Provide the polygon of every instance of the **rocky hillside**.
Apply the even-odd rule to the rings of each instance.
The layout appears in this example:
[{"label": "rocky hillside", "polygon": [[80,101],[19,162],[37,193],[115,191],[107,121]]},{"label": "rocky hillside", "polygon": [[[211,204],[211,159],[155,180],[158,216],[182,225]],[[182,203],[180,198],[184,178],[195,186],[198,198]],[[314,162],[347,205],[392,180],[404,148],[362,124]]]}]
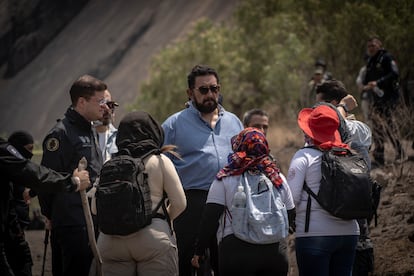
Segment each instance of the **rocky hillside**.
[{"label": "rocky hillside", "polygon": [[[87,73],[95,75],[107,82],[114,97],[121,105],[117,112],[118,119],[125,114],[127,104],[135,99],[140,85],[147,77],[151,57],[169,43],[185,35],[195,20],[206,17],[216,21],[227,20],[237,5],[238,0],[191,0],[176,0],[172,1],[160,0],[143,1],[131,0],[116,1],[106,0],[89,0],[82,9],[54,38],[31,63],[26,66],[13,77],[0,79],[0,88],[2,99],[0,103],[0,135],[6,135],[17,129],[26,129],[34,134],[35,139],[40,143],[46,133],[63,114],[70,103],[68,92],[71,83],[81,75]],[[10,26],[7,20],[12,20],[11,16],[6,13],[8,5],[15,1],[1,0],[0,5],[0,14],[9,15],[5,17],[0,16],[0,26]],[[8,66],[2,65],[0,75],[4,76]],[[27,5],[34,5],[39,1],[23,1]],[[56,24],[51,19],[49,25]],[[45,1],[53,3],[56,1]]]},{"label": "rocky hillside", "polygon": [[6,64],[6,70],[4,77],[9,78],[14,76],[37,56],[39,53],[54,37],[82,8],[88,0],[69,0],[55,1],[51,0],[39,1],[24,0],[18,1],[2,0],[0,4],[0,65]]},{"label": "rocky hillside", "polygon": [[[61,117],[70,102],[68,91],[71,84],[78,76],[87,73],[95,75],[108,83],[114,97],[121,105],[116,113],[118,119],[125,114],[128,103],[134,100],[139,91],[140,84],[147,78],[151,57],[170,42],[182,38],[197,18],[206,17],[216,21],[227,21],[237,6],[238,0],[131,0],[113,1],[109,0],[69,1],[0,0],[0,117],[0,135],[7,135],[16,129],[25,129],[33,133],[39,143],[57,119]],[[402,164],[394,164],[390,156],[386,167],[373,170],[373,177],[383,184],[383,192],[379,208],[379,217],[378,226],[371,229],[375,250],[375,275],[414,275],[414,153],[411,147],[411,141],[405,141],[407,150],[408,160]],[[23,66],[31,54],[38,54],[30,63],[19,71],[18,67],[10,68],[3,62],[13,52],[6,52],[4,45],[13,41],[9,34],[13,26],[23,26],[34,29],[35,35],[23,36],[22,43],[23,55],[14,55],[15,65]],[[275,147],[272,152],[281,160],[283,170],[287,170],[290,159],[302,142],[294,143],[293,147],[285,144],[290,140],[289,135],[300,137],[301,133],[293,133],[294,127],[289,127],[289,131],[275,130],[269,142]],[[28,236],[35,262],[34,275],[39,275],[43,253],[43,231],[32,231]],[[74,4],[73,9],[60,10],[52,5],[57,2]],[[28,14],[33,14],[36,20],[27,22]],[[25,20],[16,20],[15,14],[22,15]],[[272,137],[279,137],[283,143],[276,143]],[[292,276],[297,275],[292,261]],[[44,7],[38,10],[32,8],[37,5]],[[15,7],[16,2],[21,4],[21,9]],[[52,39],[46,46],[47,36]],[[50,272],[50,264],[46,267]]]}]

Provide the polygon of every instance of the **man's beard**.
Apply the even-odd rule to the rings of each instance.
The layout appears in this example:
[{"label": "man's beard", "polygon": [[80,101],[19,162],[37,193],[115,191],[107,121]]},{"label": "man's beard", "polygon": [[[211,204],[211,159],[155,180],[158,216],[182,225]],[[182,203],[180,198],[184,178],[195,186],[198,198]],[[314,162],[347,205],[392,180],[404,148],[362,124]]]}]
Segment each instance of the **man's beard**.
[{"label": "man's beard", "polygon": [[218,104],[216,100],[211,98],[210,99],[206,100],[202,103],[200,103],[195,100],[193,102],[194,105],[197,110],[204,114],[212,113],[217,107]]},{"label": "man's beard", "polygon": [[102,120],[101,118],[102,125],[107,126],[111,123],[111,115],[109,114],[104,114]]}]

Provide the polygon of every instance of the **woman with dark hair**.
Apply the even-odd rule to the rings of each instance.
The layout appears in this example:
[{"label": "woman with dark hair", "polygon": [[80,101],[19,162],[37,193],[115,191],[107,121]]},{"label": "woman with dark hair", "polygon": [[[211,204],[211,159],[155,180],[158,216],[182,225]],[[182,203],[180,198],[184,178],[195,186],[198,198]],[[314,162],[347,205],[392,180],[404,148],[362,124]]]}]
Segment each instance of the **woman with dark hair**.
[{"label": "woman with dark hair", "polygon": [[[98,246],[103,260],[102,273],[107,276],[116,275],[134,276],[139,275],[178,275],[178,255],[175,237],[173,235],[169,223],[165,218],[161,208],[157,211],[160,216],[153,217],[151,224],[131,234],[123,236],[119,235],[108,235],[101,232],[98,239]],[[153,119],[151,115],[145,112],[138,111],[127,114],[119,124],[116,142],[118,149],[118,154],[127,154],[136,158],[142,158],[145,166],[145,172],[147,173],[152,203],[152,210],[156,209],[157,204],[163,199],[163,194],[167,193],[168,201],[167,211],[170,219],[174,220],[186,207],[186,198],[178,175],[172,162],[164,153],[168,152],[175,155],[175,146],[169,145],[163,146],[164,134],[162,127]]]}]

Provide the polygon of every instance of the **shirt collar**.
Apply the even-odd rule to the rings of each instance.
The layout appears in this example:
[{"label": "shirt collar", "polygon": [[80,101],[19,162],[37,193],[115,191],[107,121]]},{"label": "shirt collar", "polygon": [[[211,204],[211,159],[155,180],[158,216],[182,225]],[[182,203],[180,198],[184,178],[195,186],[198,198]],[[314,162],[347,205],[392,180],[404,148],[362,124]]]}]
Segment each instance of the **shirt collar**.
[{"label": "shirt collar", "polygon": [[[192,101],[189,101],[189,105],[188,109],[193,113],[196,114],[200,117],[202,117],[200,111],[197,110],[195,106],[194,106]],[[224,107],[222,105],[218,104],[218,106],[217,106],[219,111],[218,114],[220,117],[223,116],[223,115],[225,111]]]},{"label": "shirt collar", "polygon": [[65,115],[71,123],[79,125],[81,128],[89,130],[92,128],[92,123],[87,120],[72,107],[69,107],[66,112]]}]

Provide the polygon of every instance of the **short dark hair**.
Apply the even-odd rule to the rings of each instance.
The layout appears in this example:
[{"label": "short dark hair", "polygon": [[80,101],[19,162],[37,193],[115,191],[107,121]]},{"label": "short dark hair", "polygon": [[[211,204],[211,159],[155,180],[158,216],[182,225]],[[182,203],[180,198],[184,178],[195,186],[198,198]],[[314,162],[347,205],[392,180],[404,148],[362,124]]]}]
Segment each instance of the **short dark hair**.
[{"label": "short dark hair", "polygon": [[332,102],[330,101],[335,100],[339,103],[341,99],[345,97],[348,93],[343,83],[340,81],[334,79],[332,80],[326,81],[316,87],[316,94],[322,94],[321,97],[322,100],[328,102]]},{"label": "short dark hair", "polygon": [[70,89],[70,93],[72,104],[73,105],[75,105],[80,97],[83,97],[88,100],[94,95],[95,91],[104,91],[107,89],[107,85],[102,81],[92,76],[88,75],[84,75],[80,77],[72,84],[72,85]]},{"label": "short dark hair", "polygon": [[243,116],[243,125],[246,127],[250,124],[251,120],[254,115],[265,116],[269,118],[269,116],[267,112],[261,109],[255,108],[256,109],[252,109],[245,112]]},{"label": "short dark hair", "polygon": [[218,74],[216,70],[206,65],[195,65],[190,72],[187,77],[188,84],[188,88],[192,89],[195,85],[195,80],[197,76],[203,76],[210,75],[214,75],[217,80],[218,85],[220,83],[219,80]]}]

